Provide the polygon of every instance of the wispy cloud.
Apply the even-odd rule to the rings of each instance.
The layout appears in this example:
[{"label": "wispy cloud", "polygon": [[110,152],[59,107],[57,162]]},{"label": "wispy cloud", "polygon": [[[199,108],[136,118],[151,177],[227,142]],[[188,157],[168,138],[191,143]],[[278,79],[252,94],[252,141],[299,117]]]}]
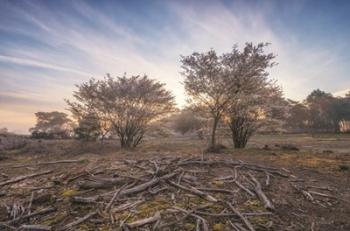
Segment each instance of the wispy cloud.
[{"label": "wispy cloud", "polygon": [[[9,97],[13,94],[31,94],[30,101],[18,97],[14,99],[6,98],[7,101],[16,101],[16,105],[33,105],[26,109],[22,121],[28,121],[25,117],[31,114],[32,120],[38,102],[42,106],[39,110],[64,109],[63,98],[69,97],[75,85],[93,76],[101,79],[105,74],[120,75],[126,72],[130,74],[146,74],[163,82],[173,91],[180,106],[184,104],[185,98],[180,71],[180,54],[186,55],[196,51],[203,51],[213,48],[221,52],[227,52],[236,43],[242,46],[247,41],[272,43],[270,50],[276,54],[279,65],[271,70],[271,74],[283,88],[287,97],[298,99],[304,98],[313,88],[322,88],[328,91],[335,92],[348,88],[350,81],[347,77],[349,62],[341,60],[339,53],[344,50],[344,44],[338,43],[331,47],[325,46],[317,40],[310,44],[303,39],[308,34],[300,34],[288,27],[272,1],[259,6],[244,2],[198,1],[188,2],[176,1],[166,2],[160,1],[147,4],[137,3],[139,8],[112,1],[106,5],[87,1],[55,2],[32,0],[19,4],[9,1],[4,4],[1,12],[3,19],[0,23],[0,66],[0,90]],[[16,118],[20,117],[20,108],[2,105],[3,112],[0,119],[5,121],[10,113],[16,113]],[[291,7],[298,13],[303,7],[302,3],[293,3]],[[21,125],[25,132],[31,125]],[[269,15],[275,15],[274,21]],[[332,80],[336,77],[340,83]]]}]

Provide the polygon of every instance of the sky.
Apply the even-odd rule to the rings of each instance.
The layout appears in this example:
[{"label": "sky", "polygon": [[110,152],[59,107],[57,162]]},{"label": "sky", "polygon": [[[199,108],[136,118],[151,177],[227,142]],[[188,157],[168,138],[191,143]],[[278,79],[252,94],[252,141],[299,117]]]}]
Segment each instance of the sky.
[{"label": "sky", "polygon": [[156,1],[137,0],[119,1],[39,0],[0,0],[0,127],[7,127],[11,132],[26,133],[35,123],[34,112],[59,110],[67,112],[67,106],[63,100],[71,98],[76,85],[93,78],[101,79],[108,73],[114,76],[147,74],[149,77],[165,83],[167,88],[172,91],[179,106],[184,106],[186,97],[182,83],[180,55],[188,55],[195,51],[203,52],[214,48],[218,53],[229,52],[235,43],[242,47],[247,42],[270,42],[269,50],[277,55],[276,60],[279,64],[270,70],[270,76],[283,88],[285,97],[300,101],[314,89],[318,88],[337,95],[341,95],[350,90],[350,1],[295,0],[283,1],[242,1],[205,1],[160,0]]}]

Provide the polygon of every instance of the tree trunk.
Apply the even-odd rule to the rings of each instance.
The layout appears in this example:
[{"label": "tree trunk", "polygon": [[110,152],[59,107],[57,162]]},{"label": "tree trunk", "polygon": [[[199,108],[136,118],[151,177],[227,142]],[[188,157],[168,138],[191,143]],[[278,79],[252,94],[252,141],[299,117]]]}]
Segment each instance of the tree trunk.
[{"label": "tree trunk", "polygon": [[214,117],[214,118],[212,130],[211,138],[210,147],[208,148],[215,148],[216,146],[216,133],[217,127],[219,120],[219,116],[218,116]]},{"label": "tree trunk", "polygon": [[253,129],[250,125],[246,123],[245,119],[243,118],[237,117],[239,118],[232,118],[230,123],[230,127],[232,136],[232,140],[235,148],[239,149],[244,148],[245,148],[249,138],[251,135],[253,131]]}]

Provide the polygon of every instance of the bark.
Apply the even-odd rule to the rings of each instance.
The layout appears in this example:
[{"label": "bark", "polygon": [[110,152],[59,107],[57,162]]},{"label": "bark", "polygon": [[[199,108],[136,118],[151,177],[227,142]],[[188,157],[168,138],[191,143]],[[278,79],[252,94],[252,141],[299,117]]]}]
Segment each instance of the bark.
[{"label": "bark", "polygon": [[216,132],[218,124],[220,118],[219,115],[216,115],[214,118],[212,130],[211,139],[210,146],[211,148],[215,148],[216,144]]}]

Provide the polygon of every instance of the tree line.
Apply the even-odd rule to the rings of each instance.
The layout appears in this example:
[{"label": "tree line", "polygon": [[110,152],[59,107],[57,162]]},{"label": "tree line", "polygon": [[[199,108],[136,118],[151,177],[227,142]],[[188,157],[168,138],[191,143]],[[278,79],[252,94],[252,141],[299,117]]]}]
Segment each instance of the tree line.
[{"label": "tree line", "polygon": [[[213,150],[217,148],[217,129],[222,126],[228,129],[235,148],[244,148],[252,135],[258,130],[272,125],[282,127],[287,130],[310,131],[340,131],[342,122],[350,119],[349,95],[343,98],[336,97],[316,89],[302,103],[285,99],[282,91],[275,81],[270,78],[268,70],[276,65],[274,53],[266,52],[269,43],[246,43],[241,51],[236,44],[228,53],[219,54],[213,49],[206,52],[195,52],[186,56],[181,56],[181,74],[183,78],[183,83],[187,96],[188,106],[185,113],[177,117],[176,128],[184,133],[190,130],[199,129],[203,124],[203,120],[210,124],[209,149]],[[145,76],[129,76],[114,77],[108,75],[102,80],[93,79],[76,86],[77,90],[73,92],[73,100],[66,100],[72,115],[72,121],[64,112],[36,112],[37,125],[29,130],[34,138],[64,138],[73,137],[84,140],[103,140],[112,135],[118,137],[121,147],[135,147],[143,141],[146,132],[150,124],[170,115],[176,111],[174,96],[166,89],[164,84]]]}]

